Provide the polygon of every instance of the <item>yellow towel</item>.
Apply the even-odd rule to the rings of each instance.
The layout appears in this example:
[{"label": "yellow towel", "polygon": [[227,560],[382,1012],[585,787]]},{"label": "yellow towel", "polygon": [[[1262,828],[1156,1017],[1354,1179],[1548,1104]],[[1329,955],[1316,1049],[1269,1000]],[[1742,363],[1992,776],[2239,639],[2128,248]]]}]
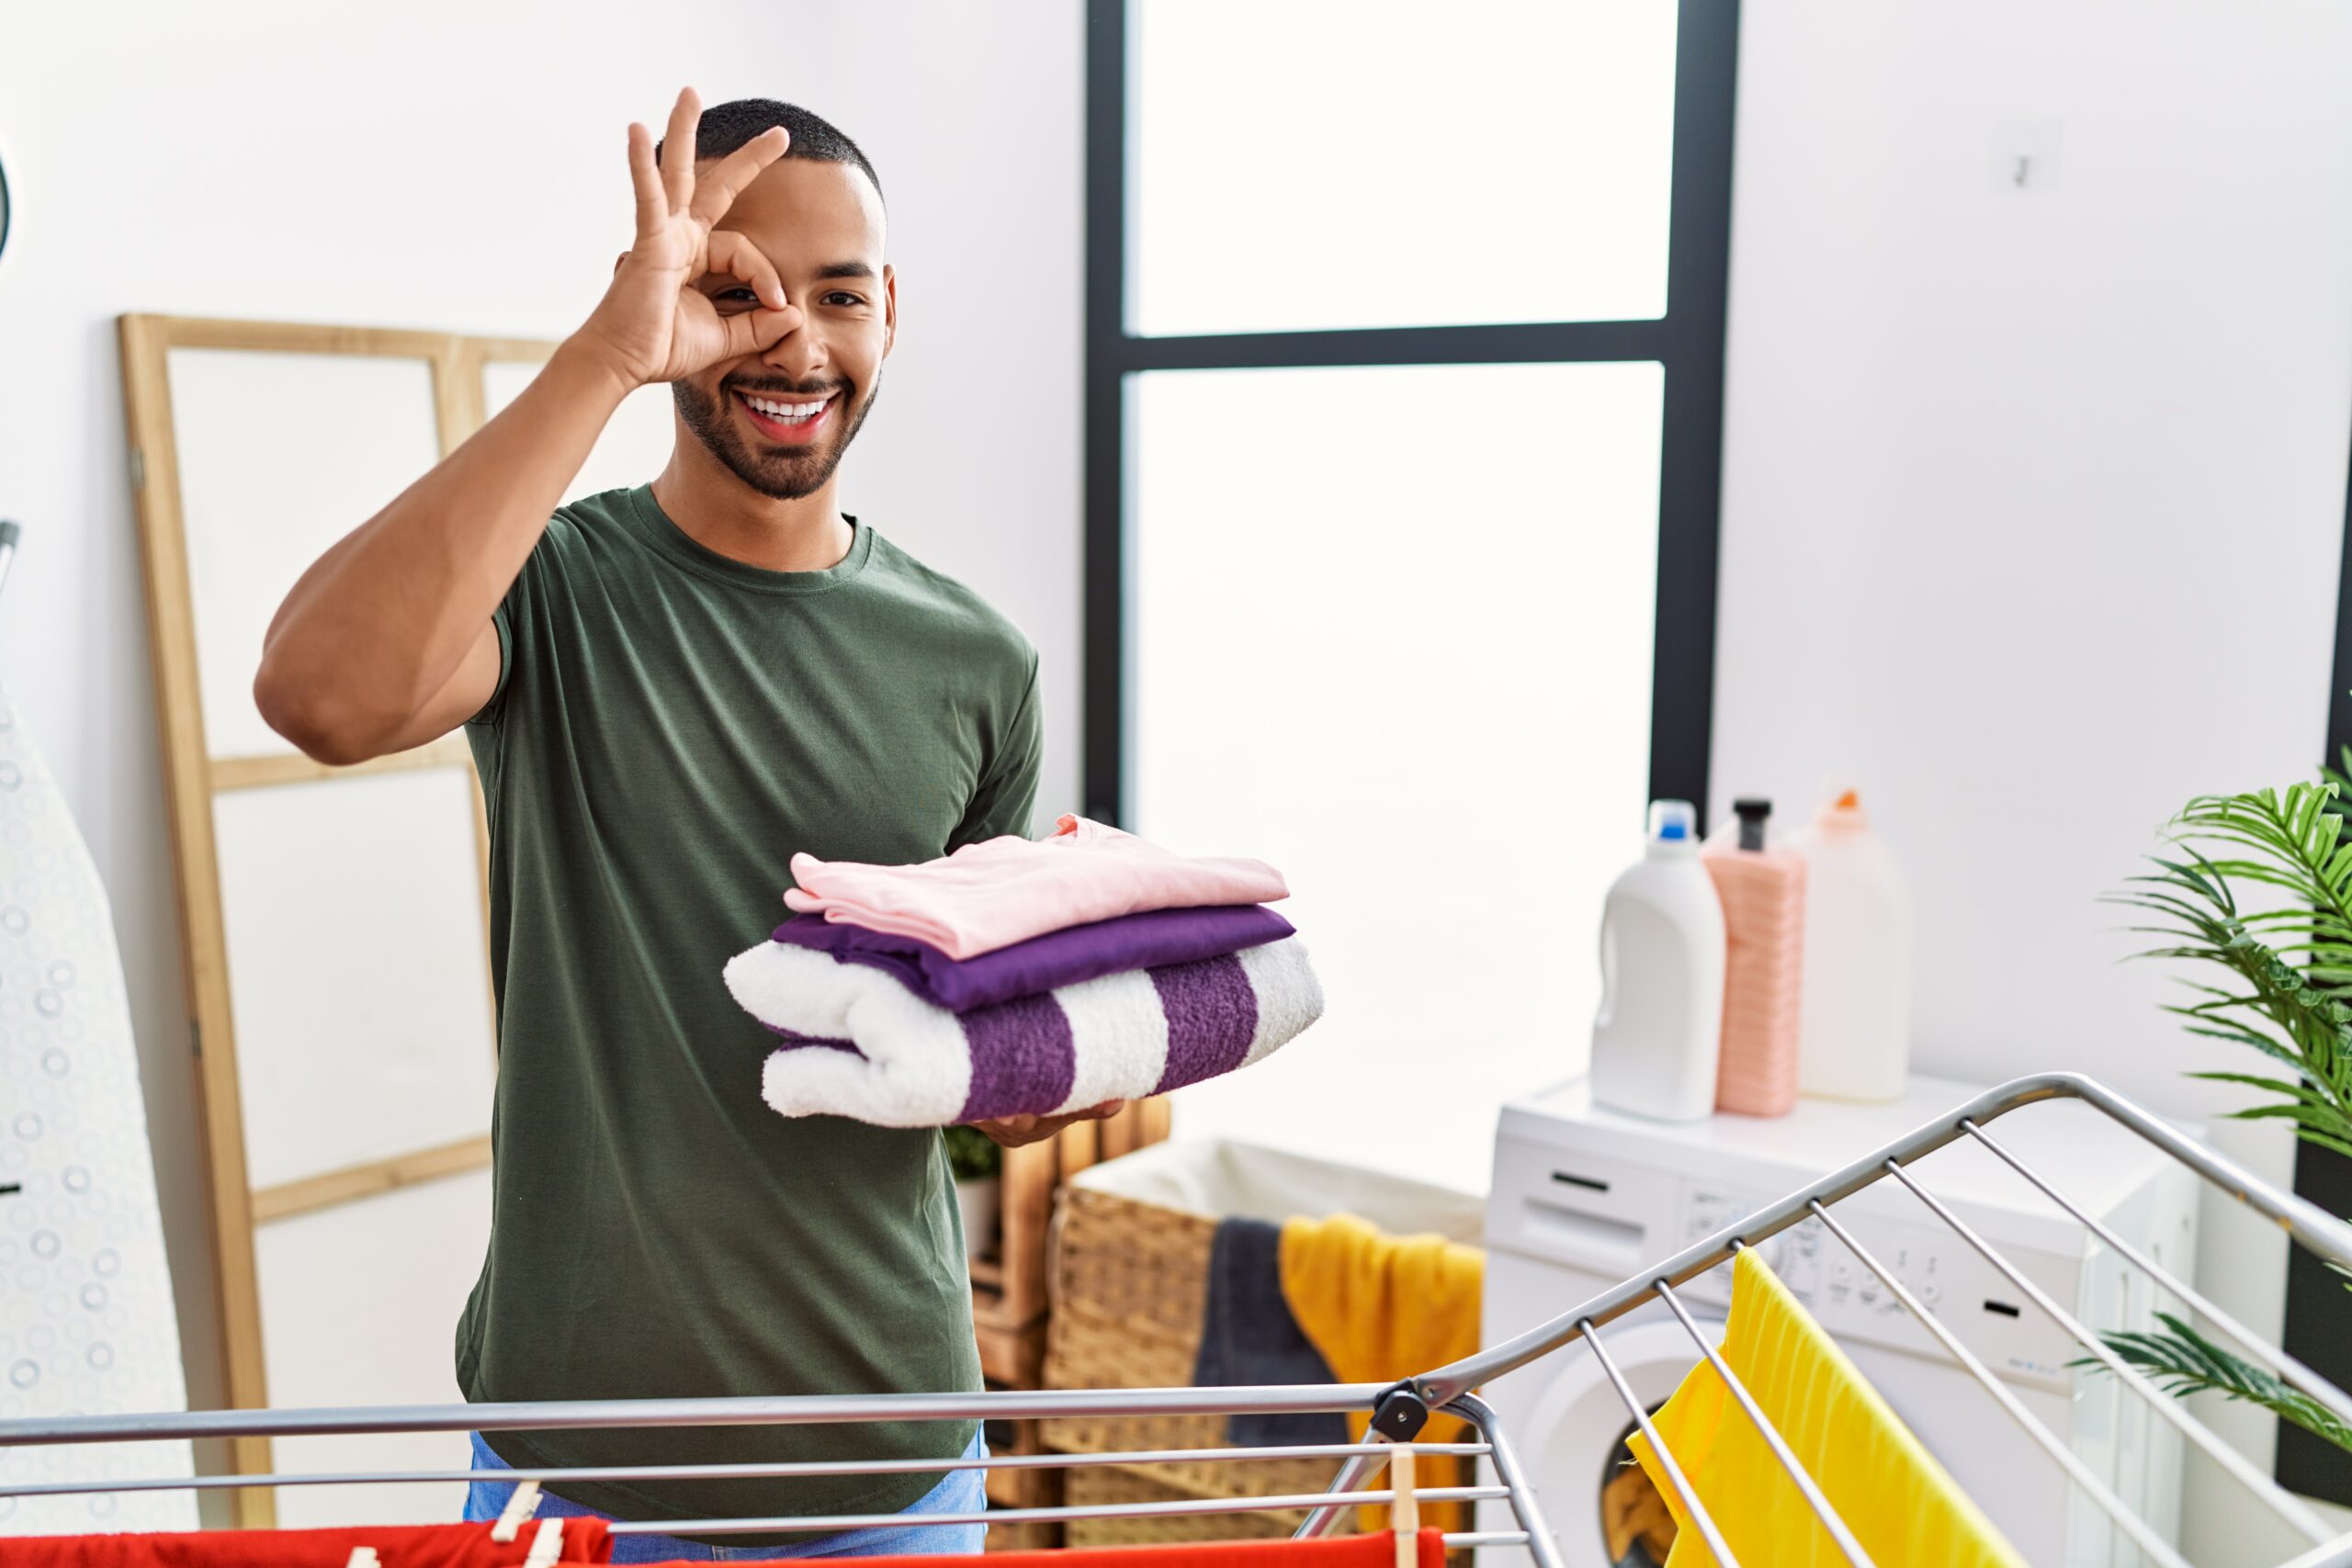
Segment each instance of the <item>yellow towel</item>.
[{"label": "yellow towel", "polygon": [[[1750,1248],[1736,1256],[1733,1300],[1721,1353],[1879,1568],[2025,1568],[2024,1562],[1897,1417],[1843,1352]],[[1780,1568],[1844,1568],[1842,1554],[1715,1371],[1702,1359],[1652,1420],[1732,1551],[1745,1562],[1770,1562]],[[1642,1437],[1628,1441],[1681,1526],[1667,1568],[1700,1568],[1715,1562]]]},{"label": "yellow towel", "polygon": [[[1385,1382],[1418,1375],[1475,1352],[1479,1341],[1483,1253],[1436,1235],[1391,1237],[1356,1216],[1341,1214],[1318,1221],[1295,1217],[1283,1226],[1280,1251],[1283,1292],[1301,1329],[1342,1382]],[[1423,1461],[1416,1472],[1424,1485],[1463,1485],[1460,1461],[1435,1459]],[[1463,1505],[1436,1503],[1422,1509],[1424,1524],[1442,1529],[1464,1529]],[[1419,1437],[1423,1442],[1465,1441],[1465,1425],[1451,1417],[1432,1417]],[[1369,1506],[1360,1516],[1365,1529],[1386,1528]],[[1360,1441],[1369,1417],[1351,1416],[1351,1432]]]}]

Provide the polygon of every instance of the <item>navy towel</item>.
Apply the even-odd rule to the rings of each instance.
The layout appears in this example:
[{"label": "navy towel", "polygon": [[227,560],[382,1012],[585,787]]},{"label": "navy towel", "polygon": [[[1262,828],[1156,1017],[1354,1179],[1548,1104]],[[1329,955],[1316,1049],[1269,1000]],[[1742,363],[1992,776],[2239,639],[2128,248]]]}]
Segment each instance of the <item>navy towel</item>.
[{"label": "navy towel", "polygon": [[[1193,1376],[1194,1386],[1219,1387],[1328,1383],[1337,1381],[1325,1359],[1301,1330],[1281,1289],[1280,1226],[1261,1221],[1234,1217],[1221,1220],[1214,1235],[1202,1337]],[[1344,1412],[1236,1414],[1227,1419],[1227,1440],[1238,1447],[1284,1446],[1348,1442],[1350,1431]]]}]

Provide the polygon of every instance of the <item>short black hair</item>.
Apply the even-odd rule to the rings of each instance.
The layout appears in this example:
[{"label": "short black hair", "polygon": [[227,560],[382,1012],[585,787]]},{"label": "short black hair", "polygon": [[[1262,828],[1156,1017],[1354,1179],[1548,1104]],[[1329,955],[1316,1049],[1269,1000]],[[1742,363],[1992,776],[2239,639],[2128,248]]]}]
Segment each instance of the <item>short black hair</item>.
[{"label": "short black hair", "polygon": [[865,174],[880,196],[882,189],[878,176],[868,158],[854,141],[829,121],[799,106],[766,98],[747,98],[707,107],[699,118],[695,152],[697,161],[726,157],[769,130],[782,126],[790,136],[786,157],[853,164]]}]

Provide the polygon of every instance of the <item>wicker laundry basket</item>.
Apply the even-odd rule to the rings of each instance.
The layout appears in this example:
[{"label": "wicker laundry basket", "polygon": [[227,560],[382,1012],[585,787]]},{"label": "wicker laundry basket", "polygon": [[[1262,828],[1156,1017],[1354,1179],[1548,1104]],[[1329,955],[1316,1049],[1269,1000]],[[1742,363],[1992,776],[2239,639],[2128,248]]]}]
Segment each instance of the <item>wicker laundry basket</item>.
[{"label": "wicker laundry basket", "polygon": [[[1058,1197],[1051,1269],[1053,1298],[1043,1382],[1049,1388],[1189,1386],[1200,1344],[1214,1235],[1220,1217],[1238,1214],[1277,1222],[1295,1214],[1359,1213],[1390,1229],[1478,1239],[1483,1215],[1477,1198],[1256,1146],[1221,1141],[1167,1143],[1088,1170],[1066,1183]],[[1329,1458],[1232,1462],[1201,1461],[1079,1468],[1068,1472],[1068,1501],[1166,1500],[1216,1495],[1307,1494],[1327,1489],[1341,1462]],[[1091,1453],[1229,1447],[1224,1416],[1059,1418],[1044,1423],[1046,1445],[1059,1451]],[[1305,1515],[1285,1522],[1281,1516],[1208,1516],[1072,1522],[1068,1538],[1071,1545],[1114,1545],[1286,1534]]]}]

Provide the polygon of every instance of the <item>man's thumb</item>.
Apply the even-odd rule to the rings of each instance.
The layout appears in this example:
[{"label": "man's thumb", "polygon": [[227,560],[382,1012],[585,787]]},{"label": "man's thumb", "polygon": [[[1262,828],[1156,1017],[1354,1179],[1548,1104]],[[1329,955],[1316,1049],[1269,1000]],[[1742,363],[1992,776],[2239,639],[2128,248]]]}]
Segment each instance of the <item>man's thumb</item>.
[{"label": "man's thumb", "polygon": [[772,346],[800,326],[803,319],[801,310],[796,306],[788,305],[780,310],[760,306],[752,312],[752,318],[754,339],[762,349]]}]

